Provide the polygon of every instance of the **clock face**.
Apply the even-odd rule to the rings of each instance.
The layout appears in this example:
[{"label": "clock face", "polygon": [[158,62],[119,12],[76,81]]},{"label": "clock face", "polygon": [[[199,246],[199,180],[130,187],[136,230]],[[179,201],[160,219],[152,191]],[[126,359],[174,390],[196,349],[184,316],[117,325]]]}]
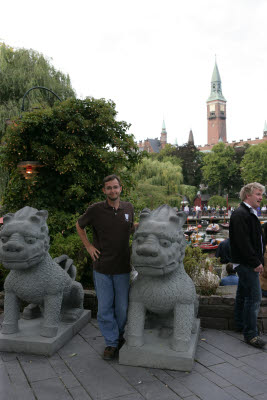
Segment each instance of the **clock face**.
[{"label": "clock face", "polygon": [[215,104],[211,104],[209,109],[211,113],[212,112],[215,112]]},{"label": "clock face", "polygon": [[225,105],[221,104],[220,105],[220,111],[225,111]]}]

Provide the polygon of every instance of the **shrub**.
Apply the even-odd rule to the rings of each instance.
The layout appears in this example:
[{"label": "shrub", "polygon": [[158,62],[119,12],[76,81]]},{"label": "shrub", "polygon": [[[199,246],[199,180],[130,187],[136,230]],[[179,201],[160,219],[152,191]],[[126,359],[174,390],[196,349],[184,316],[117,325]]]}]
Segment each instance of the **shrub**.
[{"label": "shrub", "polygon": [[216,207],[217,206],[221,207],[225,206],[226,208],[227,202],[226,198],[225,198],[221,196],[215,195],[217,196],[213,196],[209,199],[208,204],[208,205]]},{"label": "shrub", "polygon": [[52,241],[54,237],[55,236],[60,233],[65,236],[67,236],[74,233],[77,235],[75,225],[79,215],[78,213],[72,214],[73,213],[68,213],[62,210],[53,209],[51,210],[47,210],[48,212],[48,218],[47,222],[49,229],[49,233]]},{"label": "shrub", "polygon": [[215,294],[217,288],[219,284],[219,277],[214,272],[215,268],[219,265],[218,259],[214,257],[212,258],[207,257],[198,247],[187,246],[185,251],[184,264],[185,270],[191,278],[196,286],[197,293],[203,295],[210,295]]}]

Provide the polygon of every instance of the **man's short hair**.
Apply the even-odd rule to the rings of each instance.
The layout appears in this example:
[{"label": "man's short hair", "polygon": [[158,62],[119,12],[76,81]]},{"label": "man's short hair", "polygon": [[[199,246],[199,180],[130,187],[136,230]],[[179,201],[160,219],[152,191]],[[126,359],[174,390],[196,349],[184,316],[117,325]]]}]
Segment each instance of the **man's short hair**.
[{"label": "man's short hair", "polygon": [[120,186],[121,186],[120,178],[116,175],[114,174],[107,176],[103,179],[103,187],[105,187],[105,183],[111,181],[115,179],[117,180]]},{"label": "man's short hair", "polygon": [[260,190],[263,194],[265,191],[265,187],[259,183],[258,182],[254,182],[246,185],[241,189],[240,193],[240,197],[241,201],[243,201],[248,197],[246,196],[252,195],[254,190]]}]

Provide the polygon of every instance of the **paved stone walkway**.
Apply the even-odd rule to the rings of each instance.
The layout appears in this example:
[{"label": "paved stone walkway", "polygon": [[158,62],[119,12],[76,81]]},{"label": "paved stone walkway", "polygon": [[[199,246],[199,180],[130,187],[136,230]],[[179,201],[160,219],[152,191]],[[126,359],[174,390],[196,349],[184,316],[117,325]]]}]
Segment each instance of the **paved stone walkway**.
[{"label": "paved stone walkway", "polygon": [[267,399],[267,350],[257,350],[245,344],[242,340],[241,335],[228,331],[222,331],[202,329],[201,333],[193,371],[188,373],[166,370],[132,367],[119,365],[117,361],[107,362],[101,359],[101,355],[105,346],[104,341],[98,329],[96,320],[92,320],[86,327],[52,357],[37,356],[0,352],[0,400],[133,400],[176,400],[180,399],[189,400],[247,400],[252,399],[263,400]]}]

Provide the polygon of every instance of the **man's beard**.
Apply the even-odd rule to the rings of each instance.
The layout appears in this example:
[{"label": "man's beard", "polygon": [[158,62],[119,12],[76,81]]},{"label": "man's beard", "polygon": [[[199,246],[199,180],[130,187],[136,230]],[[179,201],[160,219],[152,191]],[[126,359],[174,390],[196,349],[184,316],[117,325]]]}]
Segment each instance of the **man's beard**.
[{"label": "man's beard", "polygon": [[119,197],[119,193],[118,195],[114,195],[113,197],[109,195],[107,196],[109,200],[114,201],[118,199]]}]

